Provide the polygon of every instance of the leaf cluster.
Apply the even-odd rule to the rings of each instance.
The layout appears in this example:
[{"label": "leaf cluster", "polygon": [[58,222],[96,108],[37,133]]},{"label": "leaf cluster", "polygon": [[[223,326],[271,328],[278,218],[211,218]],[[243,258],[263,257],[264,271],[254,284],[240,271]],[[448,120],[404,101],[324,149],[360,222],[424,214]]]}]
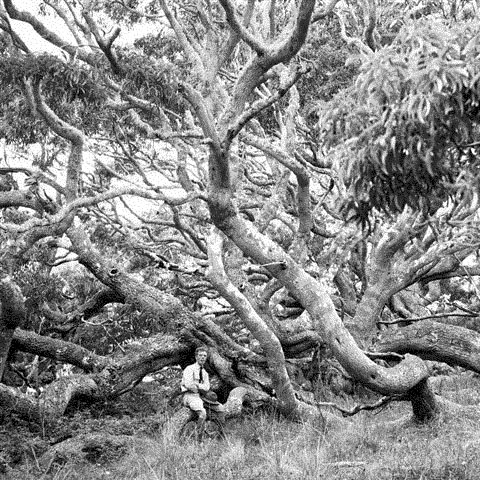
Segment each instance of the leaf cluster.
[{"label": "leaf cluster", "polygon": [[48,265],[52,259],[51,252],[48,247],[42,246],[35,246],[29,254],[29,262],[17,265],[15,272],[14,278],[26,299],[27,316],[28,320],[24,327],[28,329],[37,329],[42,321],[38,314],[41,306],[45,303],[54,302],[61,302],[62,298],[61,294],[63,283],[59,276],[52,273]]},{"label": "leaf cluster", "polygon": [[[118,23],[119,22],[130,25],[137,24],[149,18],[144,16],[140,10],[136,14],[135,10],[140,8],[140,2],[137,0],[125,0],[122,2],[119,1],[102,3],[99,8],[110,17],[110,19]],[[143,9],[146,15],[159,15],[160,9],[158,2],[156,0],[152,0],[145,5]],[[129,8],[127,9],[121,4],[123,3]]]},{"label": "leaf cluster", "polygon": [[[433,198],[437,208],[444,199],[459,192],[466,195],[469,185],[478,175],[478,148],[474,145],[478,134],[478,119],[480,96],[480,25],[476,23],[462,24],[450,27],[444,22],[436,21],[413,22],[403,29],[391,45],[375,53],[363,66],[354,88],[349,95],[338,96],[322,119],[323,137],[327,145],[336,149],[345,182],[351,189],[347,205],[360,215],[367,215],[373,208],[387,212],[399,212],[407,205],[416,209],[431,210]],[[468,184],[457,182],[459,178],[469,179]]]},{"label": "leaf cluster", "polygon": [[[298,91],[300,95],[301,111],[309,127],[314,125],[318,120],[317,111],[318,102],[328,102],[340,91],[351,85],[358,72],[358,67],[346,61],[351,57],[352,52],[343,40],[336,34],[339,28],[337,19],[329,18],[322,23],[317,23],[312,27],[306,43],[302,49],[300,56],[296,62],[310,67],[307,73],[302,76],[297,84]],[[274,110],[287,108],[288,101],[288,95],[279,100],[275,105],[264,110],[256,118],[267,132],[274,133],[278,127]],[[272,89],[278,88],[278,81],[274,81],[268,86]]]},{"label": "leaf cluster", "polygon": [[99,78],[99,74],[96,70],[83,67],[74,61],[66,62],[53,55],[43,54],[39,56],[31,55],[7,55],[0,57],[0,111],[3,119],[0,123],[0,135],[9,141],[26,144],[35,142],[45,134],[45,126],[34,114],[25,97],[25,80],[42,81],[42,92],[46,101],[62,119],[88,132],[98,130],[102,117],[102,111],[101,107],[106,97],[106,92]]},{"label": "leaf cluster", "polygon": [[41,55],[31,55],[17,56],[12,55],[0,58],[0,64],[2,73],[0,77],[0,85],[13,84],[21,86],[24,79],[42,80],[47,95],[57,98],[63,98],[68,102],[75,100],[80,100],[86,103],[99,103],[105,98],[105,92],[98,82],[98,76],[96,70],[84,68],[74,61],[66,62],[54,55],[43,54]]},{"label": "leaf cluster", "polygon": [[144,50],[145,54],[125,49],[118,52],[119,62],[122,66],[123,86],[125,92],[142,98],[161,107],[165,107],[179,114],[185,110],[183,98],[179,92],[180,70],[168,58],[168,56],[175,57],[175,50],[170,41],[160,37],[147,37],[137,44]]},{"label": "leaf cluster", "polygon": [[306,62],[312,66],[311,70],[300,79],[298,86],[304,108],[309,112],[318,100],[326,102],[331,100],[339,91],[343,90],[352,84],[358,72],[358,68],[348,61],[352,54],[351,48],[337,35],[339,28],[337,18],[329,18],[322,24],[317,24],[313,27],[306,44],[301,52],[300,61]]},{"label": "leaf cluster", "polygon": [[4,138],[9,144],[25,145],[33,143],[47,134],[47,127],[41,119],[33,115],[30,107],[20,87],[12,83],[2,82],[0,89],[0,138]]}]

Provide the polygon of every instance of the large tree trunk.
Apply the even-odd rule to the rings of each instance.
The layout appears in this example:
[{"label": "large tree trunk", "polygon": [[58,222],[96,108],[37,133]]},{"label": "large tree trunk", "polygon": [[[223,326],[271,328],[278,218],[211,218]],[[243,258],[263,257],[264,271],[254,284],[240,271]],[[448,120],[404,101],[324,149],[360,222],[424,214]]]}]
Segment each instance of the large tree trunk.
[{"label": "large tree trunk", "polygon": [[176,365],[187,359],[192,352],[193,345],[182,343],[173,337],[159,335],[146,340],[131,351],[122,356],[106,357],[97,356],[81,347],[68,342],[42,337],[31,332],[20,331],[15,332],[16,347],[31,352],[36,352],[35,347],[41,345],[41,354],[47,357],[79,366],[92,373],[73,375],[59,378],[47,386],[38,398],[32,398],[15,388],[0,385],[0,410],[5,413],[15,412],[24,417],[38,421],[52,422],[61,417],[71,402],[81,396],[94,401],[115,398],[130,390],[141,381],[144,376],[169,365]]},{"label": "large tree trunk", "polygon": [[408,392],[408,397],[412,404],[412,406],[414,417],[417,422],[424,423],[432,420],[440,409],[434,393],[429,384],[429,380],[427,379],[421,382],[420,382]]},{"label": "large tree trunk", "polygon": [[65,362],[78,367],[82,369],[86,372],[91,372],[98,371],[106,366],[109,361],[107,357],[97,355],[91,351],[73,343],[37,334],[34,332],[17,328],[13,335],[12,346],[21,351],[53,359],[60,362]]},{"label": "large tree trunk", "polygon": [[158,319],[159,323],[173,330],[181,328],[198,318],[196,314],[184,307],[179,299],[172,295],[140,281],[134,276],[124,271],[121,265],[111,261],[100,253],[92,244],[85,231],[82,227],[72,227],[67,231],[72,244],[73,249],[78,256],[78,261],[94,275],[101,282],[112,290],[124,303],[128,303],[141,311],[147,312]]},{"label": "large tree trunk", "polygon": [[[228,192],[223,189],[212,190],[210,201],[211,215],[218,227],[248,256],[254,259],[260,264],[267,265],[271,274],[280,280],[301,303],[308,312],[319,335],[329,346],[340,363],[350,375],[366,386],[379,393],[390,395],[405,394],[429,376],[428,367],[417,357],[407,355],[396,367],[386,368],[369,359],[359,347],[340,319],[329,296],[325,291],[321,283],[310,276],[291,259],[279,246],[257,231],[254,227],[239,216]],[[213,163],[229,161],[213,159]]]},{"label": "large tree trunk", "polygon": [[[195,347],[202,344],[208,346],[210,351],[208,367],[212,375],[218,376],[228,392],[235,388],[237,393],[231,396],[227,404],[232,411],[240,412],[244,397],[248,394],[248,402],[255,407],[267,404],[274,406],[278,406],[276,401],[264,390],[271,390],[269,379],[259,376],[259,371],[266,366],[265,359],[259,363],[259,356],[253,356],[254,368],[248,367],[252,355],[246,355],[241,379],[233,369],[231,359],[218,352],[226,346],[222,343],[217,344],[214,338],[190,325],[180,333],[181,341],[176,337],[165,335],[158,335],[145,339],[124,354],[111,357],[96,355],[82,347],[69,342],[45,337],[19,329],[15,332],[14,341],[17,349],[37,354],[56,360],[72,364],[84,369],[87,374],[78,374],[60,378],[47,386],[38,398],[33,398],[12,387],[0,386],[0,409],[3,413],[14,412],[30,420],[52,422],[61,417],[69,405],[80,396],[93,401],[116,398],[136,386],[146,374],[155,372],[166,366],[192,363],[194,358],[193,354]],[[236,401],[239,392],[243,392],[240,402]]]},{"label": "large tree trunk", "polygon": [[15,329],[23,324],[25,317],[25,309],[23,296],[19,288],[11,279],[6,279],[0,282],[0,300],[1,304],[0,323],[0,382],[1,382],[6,365],[9,351]]},{"label": "large tree trunk", "polygon": [[298,417],[296,397],[286,368],[284,353],[279,339],[266,323],[256,312],[245,297],[232,283],[224,270],[222,256],[223,239],[218,231],[214,232],[210,235],[208,248],[210,267],[208,276],[218,291],[235,309],[244,323],[259,342],[266,359],[274,388],[277,396],[279,409],[285,416]]},{"label": "large tree trunk", "polygon": [[374,349],[379,352],[394,352],[402,354],[414,354],[426,360],[430,360],[444,362],[453,366],[460,366],[480,374],[480,334],[472,330],[456,326],[444,324],[430,320],[424,320],[402,328],[384,330]]},{"label": "large tree trunk", "polygon": [[[268,46],[257,52],[239,75],[230,98],[221,115],[214,119],[214,113],[207,108],[206,99],[191,87],[185,89],[187,97],[197,113],[199,121],[206,137],[210,139],[209,172],[209,191],[208,202],[211,218],[216,227],[235,243],[243,253],[268,270],[270,274],[281,282],[309,313],[316,331],[329,346],[335,356],[349,374],[371,389],[384,394],[405,394],[429,376],[428,368],[419,358],[407,355],[402,362],[392,368],[384,368],[368,358],[360,348],[337,314],[333,302],[321,283],[308,274],[294,256],[288,254],[276,243],[263,234],[251,223],[242,218],[235,203],[234,194],[236,187],[231,168],[230,151],[232,142],[245,125],[259,110],[246,106],[255,87],[262,82],[262,78],[271,68],[292,58],[299,50],[305,40],[315,2],[306,0],[299,3],[294,26],[282,41]],[[299,195],[298,204],[299,212],[308,209],[308,174],[290,161],[288,166],[297,177]],[[298,216],[303,238],[308,239],[311,228],[307,216],[304,212]],[[276,91],[277,99],[291,87],[292,83]],[[383,305],[378,299],[370,309],[378,307],[379,314]],[[387,245],[386,253],[394,252],[394,246]],[[226,8],[227,21],[233,23],[233,19]],[[370,324],[376,320],[368,318]],[[307,182],[303,182],[306,174]],[[382,301],[388,300],[387,295]]]}]

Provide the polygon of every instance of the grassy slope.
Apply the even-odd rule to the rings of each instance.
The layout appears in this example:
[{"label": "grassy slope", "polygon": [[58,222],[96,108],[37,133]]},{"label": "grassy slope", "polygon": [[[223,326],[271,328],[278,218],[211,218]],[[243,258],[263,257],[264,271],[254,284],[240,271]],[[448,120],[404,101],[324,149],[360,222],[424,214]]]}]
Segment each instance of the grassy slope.
[{"label": "grassy slope", "polygon": [[[185,480],[202,479],[217,480],[240,479],[339,479],[411,480],[480,479],[480,414],[443,417],[433,425],[419,426],[397,421],[408,414],[408,405],[396,404],[378,413],[366,413],[355,416],[350,426],[340,431],[330,431],[323,435],[310,425],[299,425],[265,415],[244,418],[229,424],[227,441],[207,440],[200,444],[190,441],[181,443],[167,434],[139,434],[133,448],[124,456],[108,464],[76,463],[68,462],[44,478],[67,479],[177,479]],[[480,399],[479,381],[469,374],[456,382],[449,380],[442,388],[442,394],[456,401],[478,404]],[[29,466],[6,474],[9,479],[30,479],[42,477],[30,461]]]}]

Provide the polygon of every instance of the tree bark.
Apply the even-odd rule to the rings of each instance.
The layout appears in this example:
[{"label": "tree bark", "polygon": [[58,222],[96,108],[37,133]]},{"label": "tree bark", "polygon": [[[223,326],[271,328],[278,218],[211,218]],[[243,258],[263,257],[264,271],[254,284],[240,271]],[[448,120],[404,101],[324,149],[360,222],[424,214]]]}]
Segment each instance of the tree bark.
[{"label": "tree bark", "polygon": [[[265,383],[253,369],[250,373],[247,367],[244,373],[244,381],[240,380],[233,368],[231,362],[217,351],[215,342],[206,334],[190,326],[180,336],[189,340],[179,341],[177,337],[165,335],[158,335],[145,339],[132,347],[122,356],[106,357],[98,356],[80,346],[60,340],[45,337],[18,329],[15,335],[16,348],[75,365],[85,370],[89,374],[77,374],[61,378],[48,385],[37,399],[22,393],[19,389],[0,385],[0,413],[16,412],[21,416],[30,420],[52,422],[61,417],[72,401],[80,396],[95,401],[115,398],[130,390],[138,384],[146,374],[155,372],[166,366],[192,363],[194,347],[205,341],[210,350],[209,366],[228,388],[236,390],[229,398],[227,415],[237,415],[244,398],[248,398],[249,403],[254,407],[267,404],[275,406],[277,401],[264,391]],[[201,341],[192,336],[191,329],[201,337]]]},{"label": "tree bark", "polygon": [[94,379],[86,375],[79,374],[61,378],[53,382],[47,386],[39,398],[38,407],[41,418],[48,422],[54,421],[63,415],[72,400],[80,396],[91,397],[98,395],[98,386]]},{"label": "tree bark", "polygon": [[18,286],[11,279],[6,279],[0,282],[0,300],[1,304],[0,321],[0,382],[1,382],[6,365],[9,351],[15,329],[23,324],[25,317],[25,308],[23,296]]},{"label": "tree bark", "polygon": [[436,415],[440,408],[437,401],[434,393],[429,384],[429,380],[427,379],[420,382],[408,392],[408,397],[412,404],[413,415],[415,420],[420,423],[425,423],[433,419]]},{"label": "tree bark", "polygon": [[280,247],[257,231],[237,214],[227,195],[221,206],[215,201],[212,205],[212,217],[223,231],[246,255],[255,259],[258,263],[272,265],[268,267],[271,274],[279,279],[302,304],[309,313],[313,323],[321,338],[328,343],[334,354],[347,372],[366,386],[380,393],[387,394],[399,394],[407,392],[422,380],[428,377],[428,370],[421,360],[412,356],[406,356],[404,361],[392,368],[386,368],[376,364],[365,356],[341,321],[329,296],[320,283],[295,264]]},{"label": "tree bark", "polygon": [[172,295],[150,286],[124,271],[121,265],[111,262],[95,249],[83,228],[79,227],[71,227],[68,232],[73,249],[78,256],[78,261],[90,271],[98,280],[111,289],[126,303],[131,304],[139,310],[147,312],[156,317],[163,325],[168,326],[172,329],[181,328],[197,319],[197,315],[185,308],[179,299]]},{"label": "tree bark", "polygon": [[0,382],[0,413],[4,415],[8,415],[13,412],[14,412],[26,420],[30,421],[41,422],[41,417],[38,402],[35,398],[30,397],[22,393],[19,389],[5,385]]},{"label": "tree bark", "polygon": [[441,361],[453,366],[460,366],[480,374],[480,333],[461,327],[444,324],[430,320],[424,320],[402,328],[384,330],[375,347],[377,352],[394,352],[402,354],[414,354],[426,360]]},{"label": "tree bark", "polygon": [[81,368],[86,372],[90,372],[97,371],[105,367],[109,362],[109,358],[97,355],[91,351],[73,343],[40,335],[33,332],[24,330],[17,328],[13,335],[13,340],[12,344],[14,348],[29,353],[53,359],[61,362],[65,362]]},{"label": "tree bark", "polygon": [[244,296],[233,284],[228,277],[223,267],[222,252],[223,241],[218,231],[211,234],[209,240],[209,256],[210,268],[207,276],[219,292],[235,309],[246,326],[258,341],[266,358],[270,374],[277,397],[279,409],[284,415],[294,417],[298,415],[296,398],[286,369],[284,353],[279,340],[274,333],[257,313]]},{"label": "tree bark", "polygon": [[169,365],[177,365],[191,353],[192,345],[182,343],[173,337],[159,335],[145,340],[143,344],[138,345],[125,355],[118,357],[98,357],[93,354],[89,360],[85,361],[86,350],[80,346],[53,339],[46,339],[32,333],[25,335],[20,331],[18,346],[25,345],[33,352],[32,345],[42,345],[42,355],[82,366],[91,374],[78,374],[60,378],[48,385],[38,398],[33,398],[12,387],[0,385],[0,411],[5,413],[13,411],[30,420],[52,422],[62,416],[71,402],[80,396],[96,401],[117,397],[130,390],[141,381],[144,376]]}]

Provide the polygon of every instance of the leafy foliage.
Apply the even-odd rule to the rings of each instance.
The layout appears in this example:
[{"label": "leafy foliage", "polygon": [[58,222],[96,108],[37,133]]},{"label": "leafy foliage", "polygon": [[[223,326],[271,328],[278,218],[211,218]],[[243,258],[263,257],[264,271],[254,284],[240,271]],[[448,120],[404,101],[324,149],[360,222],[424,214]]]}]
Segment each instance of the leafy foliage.
[{"label": "leafy foliage", "polygon": [[26,299],[27,316],[28,320],[24,328],[37,329],[42,322],[38,315],[40,307],[45,303],[54,302],[59,302],[62,298],[62,288],[64,284],[60,277],[52,272],[48,264],[51,259],[51,252],[46,246],[35,246],[30,253],[29,262],[22,265],[17,266],[14,277]]},{"label": "leafy foliage", "polygon": [[9,83],[21,84],[23,78],[30,78],[35,79],[40,78],[44,81],[47,91],[54,95],[62,94],[68,102],[77,99],[87,102],[94,102],[103,99],[103,93],[95,79],[95,71],[81,68],[74,61],[66,63],[56,56],[45,54],[38,56],[34,55],[18,56],[9,56],[1,59],[2,65],[2,82]]},{"label": "leafy foliage", "polygon": [[54,55],[44,54],[39,56],[31,55],[20,56],[16,55],[7,55],[0,57],[0,110],[2,119],[0,123],[0,136],[6,138],[10,142],[27,144],[36,142],[46,134],[45,126],[32,112],[30,107],[24,96],[24,80],[29,79],[42,81],[42,91],[48,104],[52,106],[57,114],[66,121],[89,132],[96,130],[102,120],[102,112],[99,107],[105,99],[105,92],[98,80],[98,72],[81,66],[75,62],[65,62]]},{"label": "leafy foliage", "polygon": [[40,138],[47,135],[47,126],[38,118],[33,118],[31,114],[31,110],[20,90],[18,85],[1,82],[0,93],[0,138],[6,139],[7,143],[15,143],[18,145],[24,145],[34,143]]},{"label": "leafy foliage", "polygon": [[320,125],[325,128],[324,137],[328,145],[336,147],[345,182],[350,188],[350,197],[346,204],[362,219],[374,208],[382,211],[399,212],[406,206],[429,211],[435,210],[449,195],[468,195],[478,176],[478,128],[480,63],[479,46],[480,27],[476,22],[449,27],[442,21],[426,22],[422,21],[406,26],[391,45],[375,53],[364,65],[351,95],[338,97]]},{"label": "leafy foliage", "polygon": [[145,54],[126,49],[119,52],[119,56],[124,82],[123,86],[126,92],[136,96],[140,96],[154,104],[165,107],[179,113],[183,112],[185,108],[182,97],[178,94],[179,82],[179,71],[168,58],[176,56],[176,50],[171,41],[162,37],[155,37],[149,36],[137,41],[135,45],[143,50]]},{"label": "leafy foliage", "polygon": [[[107,91],[102,80],[102,72],[74,61],[66,62],[57,56],[48,54],[19,56],[6,54],[0,58],[0,136],[6,139],[8,143],[27,144],[34,143],[45,137],[47,131],[44,122],[32,111],[24,93],[25,87],[24,83],[26,79],[42,81],[42,92],[47,102],[59,117],[87,133],[96,132],[107,124],[108,114],[104,107],[107,96]],[[175,112],[182,113],[185,108],[181,97],[178,93],[178,72],[174,64],[167,58],[176,56],[175,49],[171,42],[158,37],[149,37],[138,41],[137,48],[146,50],[147,54],[127,48],[117,51],[122,68],[121,75],[125,93],[141,97],[153,105],[149,120],[154,121],[158,112],[154,105],[165,107]],[[158,54],[154,57],[148,57],[154,49]]]},{"label": "leafy foliage", "polygon": [[330,20],[327,24],[313,30],[305,47],[302,51],[301,60],[307,60],[313,63],[313,69],[304,76],[299,83],[299,90],[302,94],[302,98],[305,105],[310,106],[319,100],[328,101],[341,90],[351,84],[352,80],[357,73],[357,68],[348,60],[352,53],[343,40],[339,39],[335,32],[339,29],[337,22]]},{"label": "leafy foliage", "polygon": [[[102,7],[112,20],[128,24],[137,24],[144,20],[144,16],[140,13],[136,13],[135,10],[139,7],[141,2],[137,0],[128,0],[123,3],[129,8],[127,9],[121,5],[121,2],[106,2],[99,7],[100,10]],[[147,15],[159,15],[159,4],[155,0],[153,0],[144,5],[144,10]]]},{"label": "leafy foliage", "polygon": [[[301,77],[297,85],[299,91],[302,111],[309,127],[318,120],[315,106],[319,101],[324,102],[330,101],[339,91],[351,84],[352,80],[356,76],[358,68],[347,61],[352,53],[343,40],[336,35],[338,28],[337,22],[329,18],[325,23],[312,28],[311,33],[297,62],[310,67],[309,71]],[[288,96],[283,98],[275,105],[264,110],[257,118],[263,127],[269,132],[274,132],[277,127],[275,113],[275,107],[286,108],[288,101]]]}]

